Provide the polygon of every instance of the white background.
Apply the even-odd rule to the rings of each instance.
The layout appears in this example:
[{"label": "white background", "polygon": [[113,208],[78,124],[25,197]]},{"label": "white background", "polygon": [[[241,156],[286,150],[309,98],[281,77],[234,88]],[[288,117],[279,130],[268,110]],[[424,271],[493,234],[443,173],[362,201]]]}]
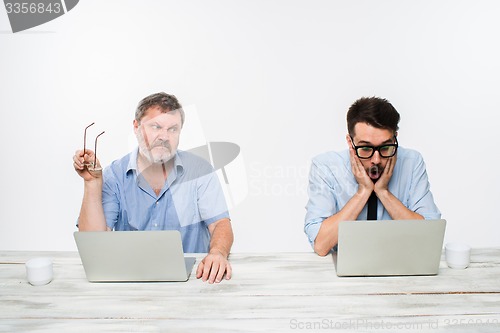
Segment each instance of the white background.
[{"label": "white background", "polygon": [[381,96],[389,99],[401,114],[399,145],[419,150],[424,155],[435,200],[448,223],[445,241],[464,241],[475,247],[500,246],[499,177],[498,121],[500,82],[500,1],[410,1],[390,0],[382,1],[230,0],[224,1],[84,0],[64,16],[24,32],[12,34],[4,7],[0,8],[0,110],[2,118],[0,138],[2,156],[0,166],[0,250],[76,250],[72,235],[82,197],[82,182],[72,168],[72,154],[82,146],[83,127],[96,121],[90,137],[103,129],[107,133],[100,139],[98,155],[104,165],[130,151],[133,113],[139,99],[158,90],[175,94],[184,105],[197,108],[206,140],[236,142],[240,147],[247,174],[248,194],[245,200],[231,211],[235,233],[234,252],[311,251],[303,231],[308,169],[312,157],[325,151],[345,149],[345,110],[360,96]]}]

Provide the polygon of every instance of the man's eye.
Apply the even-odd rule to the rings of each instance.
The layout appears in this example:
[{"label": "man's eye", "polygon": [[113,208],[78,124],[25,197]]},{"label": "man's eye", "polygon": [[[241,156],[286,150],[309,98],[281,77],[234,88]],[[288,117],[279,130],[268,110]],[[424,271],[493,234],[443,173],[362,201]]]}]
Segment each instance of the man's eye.
[{"label": "man's eye", "polygon": [[373,149],[370,147],[361,147],[361,150],[367,152],[371,151]]},{"label": "man's eye", "polygon": [[169,128],[168,131],[172,133],[178,132],[177,131],[177,127],[171,127],[173,128]]}]

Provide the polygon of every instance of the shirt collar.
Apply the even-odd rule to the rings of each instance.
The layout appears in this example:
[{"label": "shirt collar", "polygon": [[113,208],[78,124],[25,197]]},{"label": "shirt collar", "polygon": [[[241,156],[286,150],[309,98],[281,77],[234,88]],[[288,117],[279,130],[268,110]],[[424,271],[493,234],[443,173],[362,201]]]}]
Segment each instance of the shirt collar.
[{"label": "shirt collar", "polygon": [[137,170],[137,164],[138,150],[138,146],[137,148],[133,150],[130,154],[130,156],[127,167],[126,171],[127,173],[132,170]]}]

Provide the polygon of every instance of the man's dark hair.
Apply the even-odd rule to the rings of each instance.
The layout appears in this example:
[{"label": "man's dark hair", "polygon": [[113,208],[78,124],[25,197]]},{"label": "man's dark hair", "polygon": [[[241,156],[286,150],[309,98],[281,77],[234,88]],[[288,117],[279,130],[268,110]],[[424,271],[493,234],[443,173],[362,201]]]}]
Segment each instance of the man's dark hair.
[{"label": "man's dark hair", "polygon": [[351,136],[355,136],[354,128],[357,123],[366,123],[376,128],[392,130],[395,133],[399,129],[398,124],[400,119],[400,115],[390,102],[385,99],[374,97],[362,97],[352,104],[347,113],[347,123],[348,131]]},{"label": "man's dark hair", "polygon": [[185,116],[184,112],[181,105],[177,99],[174,95],[170,95],[163,92],[159,92],[148,96],[142,99],[139,103],[136,110],[135,115],[135,119],[139,122],[144,116],[147,110],[152,107],[156,106],[160,107],[163,113],[174,112],[179,111],[181,116],[181,125],[183,125]]}]

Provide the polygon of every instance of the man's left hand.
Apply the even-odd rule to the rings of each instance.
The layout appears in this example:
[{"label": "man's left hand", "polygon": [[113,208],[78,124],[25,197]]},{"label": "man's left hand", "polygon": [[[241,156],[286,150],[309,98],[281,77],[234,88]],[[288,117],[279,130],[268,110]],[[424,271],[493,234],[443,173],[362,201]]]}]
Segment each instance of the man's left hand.
[{"label": "man's left hand", "polygon": [[393,155],[395,156],[389,158],[380,178],[376,181],[374,187],[374,191],[377,193],[388,190],[388,185],[393,173],[394,167],[396,163],[396,161],[397,155]]},{"label": "man's left hand", "polygon": [[196,274],[196,278],[201,278],[203,282],[207,281],[211,284],[221,282],[225,274],[225,279],[228,280],[231,278],[232,272],[231,266],[227,258],[220,252],[216,250],[211,250],[206,257],[202,260],[198,266]]}]

